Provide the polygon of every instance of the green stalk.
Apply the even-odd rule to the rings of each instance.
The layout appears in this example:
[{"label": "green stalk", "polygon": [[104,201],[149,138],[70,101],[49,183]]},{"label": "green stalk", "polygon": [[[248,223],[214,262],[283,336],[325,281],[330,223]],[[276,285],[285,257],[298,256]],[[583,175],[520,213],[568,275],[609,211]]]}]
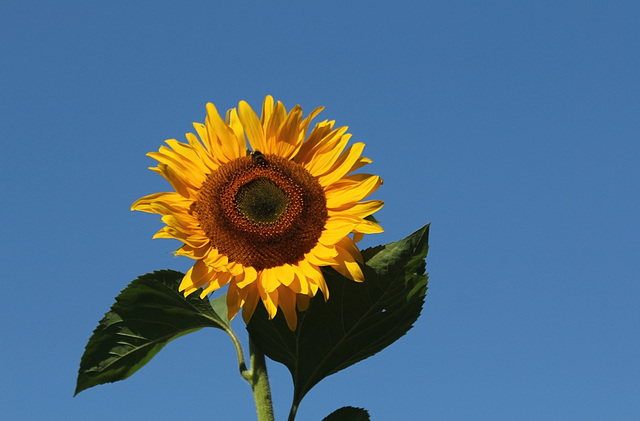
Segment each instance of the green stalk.
[{"label": "green stalk", "polygon": [[247,369],[242,348],[240,342],[232,329],[225,329],[233,342],[237,355],[240,373],[243,378],[249,383],[252,389],[256,406],[258,421],[275,421],[272,404],[271,394],[265,358],[261,350],[254,344],[253,340],[249,337],[250,364],[251,369]]},{"label": "green stalk", "polygon": [[243,376],[250,384],[252,389],[256,406],[258,421],[275,421],[272,403],[272,399],[265,358],[263,353],[254,343],[250,336],[249,341],[250,360],[251,368],[248,376]]}]

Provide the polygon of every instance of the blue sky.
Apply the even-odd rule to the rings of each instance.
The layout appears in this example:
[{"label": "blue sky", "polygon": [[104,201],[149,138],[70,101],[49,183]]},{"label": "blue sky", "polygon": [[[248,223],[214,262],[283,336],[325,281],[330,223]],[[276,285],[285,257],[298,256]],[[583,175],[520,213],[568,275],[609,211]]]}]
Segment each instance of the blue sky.
[{"label": "blue sky", "polygon": [[[365,154],[375,162],[369,168],[386,180],[374,197],[387,202],[379,215],[386,232],[366,239],[365,246],[395,241],[432,221],[428,262],[430,288],[422,316],[408,335],[381,353],[321,382],[303,401],[297,418],[317,421],[344,404],[366,407],[374,420],[407,419],[458,420],[640,419],[640,392],[640,285],[640,53],[640,2],[376,2],[127,2],[40,2],[26,1],[0,4],[1,101],[0,106],[2,223],[0,229],[5,288],[1,301],[0,414],[6,420],[223,419],[255,419],[250,389],[237,373],[232,345],[220,331],[201,331],[170,343],[149,365],[124,382],[95,387],[72,398],[79,361],[90,334],[119,291],[137,276],[163,267],[186,271],[192,261],[170,255],[178,243],[150,238],[162,226],[157,217],[128,210],[138,197],[169,188],[162,178],[145,169],[155,162],[145,156],[169,137],[182,140],[194,121],[204,121],[206,101],[225,111],[244,99],[257,108],[268,93],[290,108],[299,103],[306,112],[323,104],[321,116],[349,126],[354,140],[366,142]],[[286,419],[292,391],[287,369],[272,362],[270,369],[277,418]]]}]

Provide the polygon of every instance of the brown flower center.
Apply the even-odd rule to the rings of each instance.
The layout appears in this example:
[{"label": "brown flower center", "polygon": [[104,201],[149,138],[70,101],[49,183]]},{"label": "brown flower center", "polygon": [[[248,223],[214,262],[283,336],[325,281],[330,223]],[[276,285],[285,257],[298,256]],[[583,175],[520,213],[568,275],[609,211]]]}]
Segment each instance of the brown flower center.
[{"label": "brown flower center", "polygon": [[253,155],[240,158],[225,164],[209,175],[201,187],[194,209],[201,227],[211,241],[211,245],[231,260],[259,270],[298,262],[316,245],[328,217],[324,192],[317,180],[301,166],[276,155],[263,155],[257,152]]}]

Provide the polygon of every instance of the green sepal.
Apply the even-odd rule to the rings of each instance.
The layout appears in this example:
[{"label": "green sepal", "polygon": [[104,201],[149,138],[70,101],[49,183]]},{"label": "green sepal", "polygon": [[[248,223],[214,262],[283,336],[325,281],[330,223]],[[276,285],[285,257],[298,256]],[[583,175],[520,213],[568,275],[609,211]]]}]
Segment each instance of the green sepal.
[{"label": "green sepal", "polygon": [[368,411],[362,408],[358,408],[349,406],[340,408],[333,412],[321,421],[370,421],[370,417]]},{"label": "green sepal", "polygon": [[307,392],[322,379],[373,355],[402,337],[419,317],[426,295],[428,276],[425,272],[425,259],[428,249],[429,224],[402,240],[362,251],[365,262],[363,270],[366,280],[360,284],[347,279],[331,268],[322,268],[331,295],[327,301],[319,294],[312,299],[307,311],[298,313],[298,325],[295,331],[290,331],[280,310],[273,320],[269,320],[264,305],[259,304],[247,328],[252,338],[266,356],[287,366],[292,375],[294,386],[293,404],[297,406]]},{"label": "green sepal", "polygon": [[86,346],[85,351],[81,359],[75,394],[97,385],[126,379],[146,364],[169,342],[179,337],[206,327],[218,328],[230,332],[231,328],[226,314],[226,304],[223,308],[217,301],[223,298],[211,302],[207,299],[200,299],[197,294],[186,297],[177,290],[184,274],[173,270],[163,270],[141,276],[133,281],[116,297],[116,301],[94,331]]}]

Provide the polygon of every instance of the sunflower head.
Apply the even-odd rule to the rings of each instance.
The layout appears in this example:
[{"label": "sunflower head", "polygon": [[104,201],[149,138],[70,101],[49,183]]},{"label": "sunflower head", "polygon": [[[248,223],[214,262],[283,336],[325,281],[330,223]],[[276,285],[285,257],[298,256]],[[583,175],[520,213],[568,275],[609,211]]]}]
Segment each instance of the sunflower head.
[{"label": "sunflower head", "polygon": [[360,266],[362,258],[356,244],[364,234],[382,232],[382,228],[366,218],[381,208],[384,202],[377,200],[363,200],[380,186],[382,181],[378,176],[353,172],[371,161],[361,155],[364,143],[356,143],[348,147],[347,127],[334,128],[334,121],[321,121],[310,128],[311,121],[323,108],[317,108],[303,120],[300,105],[287,112],[283,105],[267,95],[259,118],[246,102],[240,102],[239,107],[228,111],[224,120],[213,105],[208,103],[205,124],[194,124],[196,133],[186,133],[187,144],[170,138],[157,152],[147,154],[159,162],[152,169],[169,181],[175,191],[147,195],[134,203],[131,209],[160,214],[165,225],[153,238],[176,238],[184,244],[175,253],[195,259],[195,263],[182,280],[180,288],[187,295],[202,288],[202,297],[228,284],[227,300],[229,320],[243,307],[243,318],[248,323],[260,299],[272,319],[281,308],[290,328],[294,330],[297,323],[297,310],[305,310],[311,298],[320,290],[327,300],[329,293],[320,266],[331,266],[344,276],[357,282],[364,280]]}]

